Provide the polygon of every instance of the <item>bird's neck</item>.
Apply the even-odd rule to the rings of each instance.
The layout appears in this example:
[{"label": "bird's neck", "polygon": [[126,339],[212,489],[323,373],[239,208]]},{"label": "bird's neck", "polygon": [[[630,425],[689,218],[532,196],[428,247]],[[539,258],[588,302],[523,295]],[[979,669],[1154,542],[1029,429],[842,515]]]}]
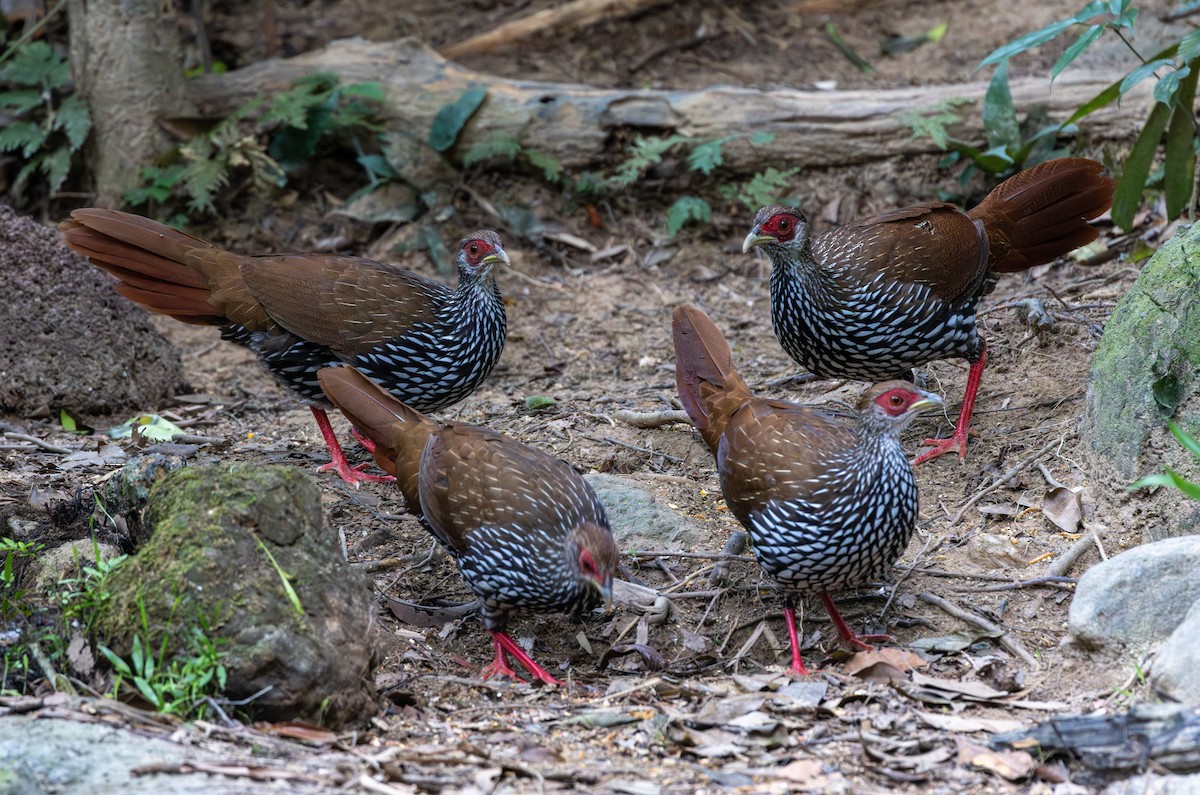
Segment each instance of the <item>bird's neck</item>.
[{"label": "bird's neck", "polygon": [[807,296],[811,300],[819,300],[839,288],[839,275],[837,271],[824,267],[815,260],[810,243],[806,241],[800,249],[775,252],[771,252],[772,268],[770,280],[772,295],[777,296],[791,294]]},{"label": "bird's neck", "polygon": [[460,324],[471,324],[504,325],[506,320],[503,300],[496,280],[490,277],[482,278],[471,278],[460,275],[460,279],[446,307],[450,317]]}]

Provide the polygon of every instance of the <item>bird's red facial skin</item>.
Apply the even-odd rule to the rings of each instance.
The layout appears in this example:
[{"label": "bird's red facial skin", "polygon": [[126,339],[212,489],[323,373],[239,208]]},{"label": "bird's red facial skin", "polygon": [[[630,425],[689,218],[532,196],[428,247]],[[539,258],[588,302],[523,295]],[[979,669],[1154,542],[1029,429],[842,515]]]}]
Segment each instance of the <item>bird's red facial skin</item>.
[{"label": "bird's red facial skin", "polygon": [[773,237],[781,243],[787,242],[793,239],[800,221],[796,216],[788,213],[778,213],[767,220],[760,227],[763,234]]},{"label": "bird's red facial skin", "polygon": [[875,401],[888,416],[897,417],[903,415],[913,403],[920,399],[920,395],[902,388],[896,388],[888,391],[879,396]]},{"label": "bird's red facial skin", "polygon": [[599,582],[603,580],[594,559],[589,550],[582,548],[579,558],[579,564],[581,573],[588,578]]},{"label": "bird's red facial skin", "polygon": [[493,246],[485,241],[478,239],[473,239],[465,242],[462,249],[466,256],[468,264],[474,266],[479,265],[483,258],[494,251]]}]

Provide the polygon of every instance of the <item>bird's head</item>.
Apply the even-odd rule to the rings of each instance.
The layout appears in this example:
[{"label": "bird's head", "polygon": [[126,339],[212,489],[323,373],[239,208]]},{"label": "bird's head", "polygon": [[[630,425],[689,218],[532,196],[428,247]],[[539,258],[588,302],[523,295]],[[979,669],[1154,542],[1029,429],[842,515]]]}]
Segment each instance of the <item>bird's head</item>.
[{"label": "bird's head", "polygon": [[909,382],[896,380],[879,383],[869,388],[859,400],[858,409],[865,422],[881,431],[899,433],[922,411],[942,406],[944,401],[935,394],[919,389]]},{"label": "bird's head", "polygon": [[594,588],[607,609],[612,607],[612,582],[619,560],[619,553],[615,542],[609,529],[591,522],[583,522],[574,531],[570,547],[578,577],[581,581]]},{"label": "bird's head", "polygon": [[461,277],[473,280],[482,280],[492,275],[494,267],[501,264],[507,266],[511,263],[502,246],[501,240],[495,232],[488,230],[479,230],[462,239],[456,263]]},{"label": "bird's head", "polygon": [[773,251],[799,251],[807,244],[809,236],[809,225],[804,215],[797,207],[780,205],[770,205],[759,210],[755,217],[753,227],[743,242],[743,252],[749,252],[751,248],[763,246],[769,253]]}]

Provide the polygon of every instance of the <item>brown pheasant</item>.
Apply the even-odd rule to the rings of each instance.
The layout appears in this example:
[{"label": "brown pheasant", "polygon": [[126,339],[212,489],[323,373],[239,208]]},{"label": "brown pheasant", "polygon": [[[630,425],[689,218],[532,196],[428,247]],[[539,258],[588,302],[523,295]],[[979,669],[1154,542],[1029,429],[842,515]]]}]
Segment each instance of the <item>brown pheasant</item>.
[{"label": "brown pheasant", "polygon": [[453,422],[437,423],[405,405],[350,367],[322,369],[316,376],[332,403],[364,434],[373,441],[376,461],[386,472],[393,473],[411,511],[419,515],[428,531],[454,556],[464,580],[481,600],[484,625],[493,636],[495,659],[484,671],[485,678],[494,674],[515,675],[506,658],[509,653],[535,678],[549,684],[561,683],[539,666],[504,631],[513,611],[521,610],[579,613],[611,600],[613,575],[620,557],[603,507],[587,482],[565,462],[489,429]]},{"label": "brown pheasant", "polygon": [[485,379],[500,356],[506,337],[506,316],[494,273],[495,266],[510,262],[496,233],[484,229],[463,239],[457,257],[459,281],[455,289],[398,267],[361,258],[327,254],[288,254],[256,256],[237,255],[147,218],[111,210],[90,208],[73,211],[71,218],[60,225],[69,246],[117,278],[116,292],[152,311],[187,323],[220,326],[222,338],[250,347],[273,376],[311,408],[333,460],[320,469],[334,468],[346,482],[381,479],[350,468],[325,413],[326,402],[315,375],[320,368],[348,364],[361,369],[396,397],[423,411],[436,411],[465,398]]},{"label": "brown pheasant", "polygon": [[763,247],[772,261],[771,290],[773,328],[783,348],[798,363],[818,376],[878,381],[910,377],[911,369],[943,358],[964,357],[971,363],[963,405],[952,437],[924,440],[932,448],[915,460],[918,464],[955,449],[964,458],[969,422],[986,360],[987,346],[974,327],[977,303],[993,289],[999,276],[1049,262],[1097,238],[1098,232],[1087,223],[1111,208],[1115,181],[1101,174],[1102,164],[1083,158],[1066,158],[1043,162],[1002,182],[976,207],[965,214],[951,204],[934,202],[893,210],[852,222],[813,239],[806,218],[798,208],[774,205],[760,209],[742,248]]},{"label": "brown pheasant", "polygon": [[941,399],[902,380],[873,385],[859,400],[856,417],[848,419],[790,402],[754,397],[735,369],[727,343],[708,317],[692,306],[676,308],[673,325],[678,393],[683,407],[715,457],[725,503],[747,531],[758,563],[789,592],[785,618],[792,649],[792,671],[805,675],[791,600],[796,592],[817,592],[845,643],[866,647],[843,620],[828,592],[860,585],[884,575],[906,548],[918,513],[918,491],[913,471],[899,443],[899,434],[921,410],[941,405]]}]

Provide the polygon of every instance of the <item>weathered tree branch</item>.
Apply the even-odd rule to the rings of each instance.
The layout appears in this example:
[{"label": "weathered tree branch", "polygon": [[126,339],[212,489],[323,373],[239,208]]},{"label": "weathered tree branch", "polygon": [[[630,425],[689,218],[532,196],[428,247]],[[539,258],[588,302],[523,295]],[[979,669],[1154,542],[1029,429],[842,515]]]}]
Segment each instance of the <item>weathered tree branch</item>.
[{"label": "weathered tree branch", "polygon": [[[741,136],[723,146],[724,173],[754,173],[769,165],[779,168],[845,165],[939,151],[927,137],[913,137],[905,115],[953,98],[981,99],[987,86],[983,83],[876,90],[821,91],[773,90],[721,86],[687,91],[604,89],[587,86],[514,80],[475,72],[444,59],[415,39],[375,43],[355,39],[338,41],[324,49],[293,58],[265,61],[220,77],[205,76],[189,82],[191,98],[208,114],[226,115],[251,98],[286,90],[296,78],[318,71],[336,72],[344,82],[379,81],[388,89],[388,99],[382,116],[391,128],[425,140],[437,111],[473,84],[488,86],[488,98],[463,130],[451,158],[495,133],[507,133],[527,149],[551,155],[569,169],[596,167],[620,155],[609,146],[612,133],[622,129],[653,133],[678,133],[698,138]],[[1045,77],[1015,79],[1010,86],[1017,108],[1042,107],[1051,119],[1063,119],[1120,76],[1115,74],[1067,73],[1050,86]],[[1142,124],[1151,101],[1149,83],[1125,96],[1120,104],[1099,110],[1083,122],[1085,134],[1094,139],[1129,139]],[[965,140],[983,140],[978,110],[964,108],[965,122],[952,132]],[[773,133],[772,143],[754,146],[747,133]]]}]

